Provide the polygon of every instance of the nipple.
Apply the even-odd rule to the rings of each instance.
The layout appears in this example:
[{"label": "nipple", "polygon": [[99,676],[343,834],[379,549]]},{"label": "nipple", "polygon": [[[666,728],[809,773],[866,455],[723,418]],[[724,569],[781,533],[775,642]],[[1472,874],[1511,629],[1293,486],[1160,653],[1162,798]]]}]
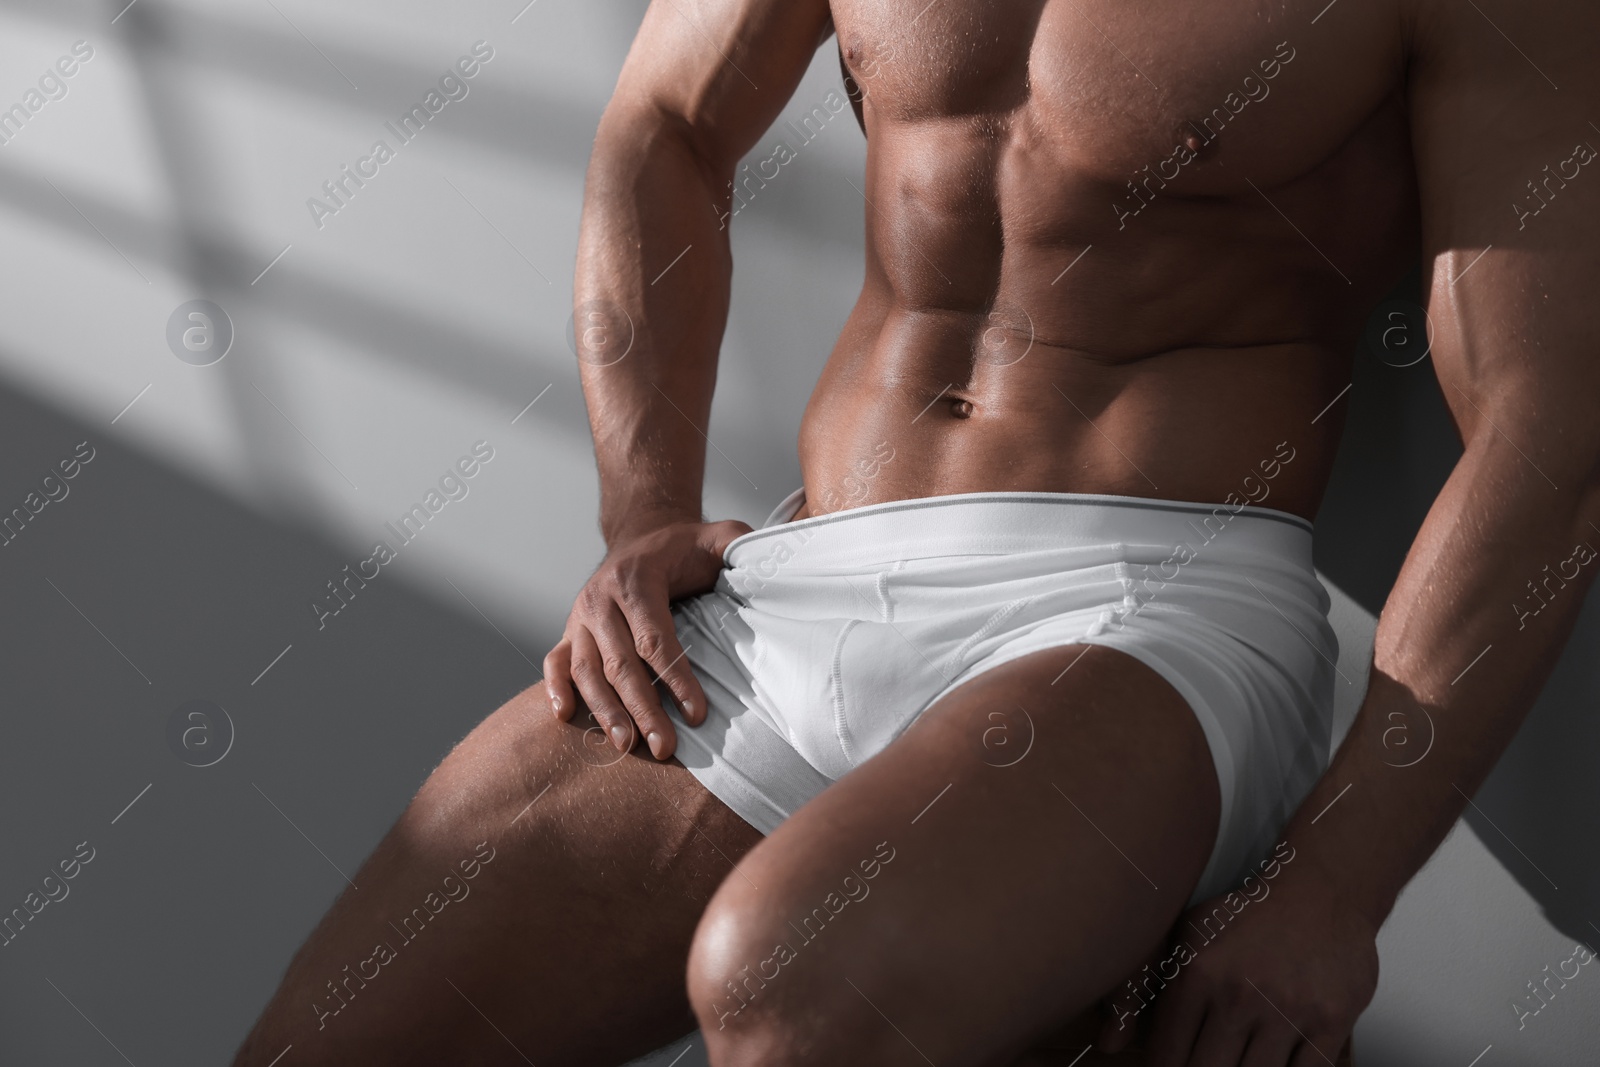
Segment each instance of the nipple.
[{"label": "nipple", "polygon": [[951,412],[954,417],[960,419],[967,419],[972,415],[974,408],[970,401],[963,399],[952,399]]},{"label": "nipple", "polygon": [[1190,133],[1185,138],[1183,143],[1191,152],[1198,152],[1202,146],[1203,143],[1197,135]]}]

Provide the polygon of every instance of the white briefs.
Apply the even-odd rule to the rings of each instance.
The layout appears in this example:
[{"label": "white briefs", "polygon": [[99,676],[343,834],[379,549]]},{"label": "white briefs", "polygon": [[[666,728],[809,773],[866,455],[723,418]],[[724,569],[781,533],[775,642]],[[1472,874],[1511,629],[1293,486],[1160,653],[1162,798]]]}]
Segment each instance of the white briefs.
[{"label": "white briefs", "polygon": [[[1188,701],[1209,743],[1222,797],[1216,845],[1190,903],[1227,891],[1264,855],[1329,761],[1337,639],[1326,617],[1330,599],[1312,569],[1312,524],[1292,514],[1257,506],[1210,505],[1119,496],[1031,492],[970,493],[876,504],[790,522],[805,497],[799,490],[782,502],[762,528],[737,538],[725,551],[726,567],[711,592],[672,605],[678,636],[710,702],[705,723],[689,728],[665,695],[678,735],[677,757],[707,789],[765,834],[836,780],[883,750],[942,695],[986,670],[1042,649],[1078,644],[1114,647],[1153,668]],[[1000,750],[978,755],[1003,764]]]}]

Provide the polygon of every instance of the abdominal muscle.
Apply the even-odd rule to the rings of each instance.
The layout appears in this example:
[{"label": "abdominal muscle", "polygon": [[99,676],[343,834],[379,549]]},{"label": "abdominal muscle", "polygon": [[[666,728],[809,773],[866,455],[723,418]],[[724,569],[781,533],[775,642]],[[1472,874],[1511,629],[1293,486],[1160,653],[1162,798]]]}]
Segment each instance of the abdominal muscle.
[{"label": "abdominal muscle", "polygon": [[[1235,276],[1212,254],[1208,281],[1173,280],[1160,292],[1098,293],[1106,274],[1131,289],[1111,254],[1092,266],[1085,255],[1076,287],[1038,293],[1039,284],[1008,283],[975,308],[911,307],[885,283],[869,247],[868,281],[810,400],[801,426],[800,455],[807,500],[796,519],[886,501],[982,491],[1034,491],[1118,495],[1210,503],[1249,502],[1313,519],[1330,470],[1342,423],[1342,404],[1330,405],[1350,379],[1350,337],[1301,336],[1283,314],[1299,297],[1262,279]],[[1220,276],[1226,291],[1253,291],[1252,301],[1214,327],[1206,308]],[[1012,249],[1004,274],[1032,277],[1049,290],[1050,264]],[[1183,344],[1188,321],[1201,339]]]},{"label": "abdominal muscle", "polygon": [[1110,206],[1119,192],[1014,122],[1001,134],[953,120],[872,123],[865,175],[865,283],[804,413],[799,446],[807,502],[797,517],[907,498],[1004,490],[1121,495],[1209,503],[1246,501],[1313,519],[1331,468],[1343,421],[1341,403],[1365,313],[1398,279],[1414,252],[1402,125],[1388,104],[1330,160],[1271,192],[1297,216],[1293,227],[1247,183],[1216,178],[1205,195],[1161,195],[1137,217],[1120,219]]},{"label": "abdominal muscle", "polygon": [[[807,501],[797,517],[910,498],[989,491],[1109,494],[1213,504],[1248,502],[1314,519],[1341,432],[1354,351],[1367,313],[1415,261],[1417,212],[1404,101],[1376,38],[1342,41],[1354,78],[1277,45],[1292,74],[1274,80],[1274,100],[1202,143],[1197,132],[1181,174],[1143,184],[1144,197],[1126,179],[1200,129],[1190,120],[1223,91],[1205,65],[1182,62],[1196,47],[1170,34],[1153,39],[1174,61],[1161,91],[1128,81],[1121,63],[1066,5],[1047,3],[1016,27],[985,5],[955,4],[939,10],[949,26],[894,27],[874,6],[834,0],[844,60],[861,86],[868,151],[863,185],[864,285],[806,409],[798,443]],[[1197,54],[1247,61],[1273,46],[1229,29],[1199,43]],[[897,60],[868,67],[864,58],[882,37]],[[965,41],[959,62],[939,51]]]},{"label": "abdominal muscle", "polygon": [[1320,368],[1345,362],[1309,346],[1192,350],[1157,354],[1134,364],[1105,366],[1074,352],[1042,349],[1037,344],[1025,359],[1032,367],[978,365],[965,375],[950,361],[908,351],[831,363],[809,404],[802,429],[800,455],[807,500],[796,519],[886,501],[985,491],[1032,491],[1118,495],[1210,503],[1254,503],[1313,519],[1327,478],[1341,420],[1331,413],[1313,424],[1312,419],[1335,394]]}]

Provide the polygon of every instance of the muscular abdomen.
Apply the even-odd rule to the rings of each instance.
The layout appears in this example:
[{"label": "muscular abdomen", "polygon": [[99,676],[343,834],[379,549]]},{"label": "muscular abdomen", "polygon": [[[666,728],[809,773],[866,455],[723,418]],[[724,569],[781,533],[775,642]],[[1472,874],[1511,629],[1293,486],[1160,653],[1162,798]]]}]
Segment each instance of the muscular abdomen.
[{"label": "muscular abdomen", "polygon": [[[966,65],[911,65],[905,54],[927,42],[870,50],[851,4],[835,4],[843,51],[864,90],[869,151],[865,189],[866,265],[864,288],[806,412],[800,447],[811,513],[912,496],[999,489],[1105,493],[1220,502],[1265,461],[1292,450],[1264,503],[1310,517],[1315,513],[1341,423],[1337,410],[1316,418],[1349,381],[1349,357],[1366,310],[1395,283],[1415,245],[1415,199],[1403,107],[1378,54],[1368,79],[1264,34],[1225,46],[1246,73],[1254,50],[1266,57],[1252,80],[1194,71],[1194,39],[1171,42],[1182,61],[1165,63],[1162,89],[1120,68],[1133,57],[1096,58],[1097,45],[1045,3],[1032,26],[1005,27],[953,0],[940,0],[949,22],[925,27],[929,36],[990,21],[993,46],[967,45]],[[1231,77],[1261,98],[1211,116],[1198,100],[1225,99]]]}]

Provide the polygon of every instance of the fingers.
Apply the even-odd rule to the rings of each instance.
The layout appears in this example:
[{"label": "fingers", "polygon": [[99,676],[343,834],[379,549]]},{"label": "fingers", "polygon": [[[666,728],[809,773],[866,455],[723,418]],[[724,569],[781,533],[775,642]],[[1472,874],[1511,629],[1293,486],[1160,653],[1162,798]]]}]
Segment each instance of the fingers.
[{"label": "fingers", "polygon": [[[638,656],[655,671],[671,692],[685,720],[691,725],[698,725],[704,719],[707,705],[703,690],[694,673],[678,639],[674,622],[665,596],[653,598],[641,598],[623,605],[625,623],[631,632],[633,647]],[[668,720],[667,731],[672,731]]]},{"label": "fingers", "polygon": [[575,711],[576,696],[581,696],[614,744],[626,753],[641,734],[656,759],[669,759],[675,750],[677,736],[655,683],[664,684],[690,726],[704,722],[709,704],[679,640],[670,605],[673,598],[703,592],[714,585],[724,564],[722,553],[735,538],[751,530],[745,523],[729,521],[711,524],[673,524],[635,539],[607,559],[576,598],[564,640],[546,658],[546,689],[553,712],[565,720]]},{"label": "fingers", "polygon": [[[1252,1036],[1250,1043],[1240,1067],[1288,1067],[1297,1047],[1303,1043],[1300,1035],[1280,1020],[1280,1025],[1271,1025],[1258,1028]],[[1326,1067],[1315,1051],[1309,1050],[1313,1061]],[[1295,1067],[1301,1067],[1301,1060],[1294,1060]]]},{"label": "fingers", "polygon": [[[1189,1051],[1174,1062],[1186,1067],[1324,1067],[1334,1064],[1346,1038],[1321,1034],[1311,1041],[1280,1017],[1260,1018],[1240,1005],[1231,1005],[1212,1001],[1204,1012],[1198,1034]],[[1157,1037],[1152,1043],[1150,1064],[1154,1067],[1166,1067],[1168,1060],[1159,1058],[1171,1052],[1157,1044],[1162,1038],[1158,1019]]]},{"label": "fingers", "polygon": [[[1250,1026],[1253,1020],[1240,1011],[1210,1010],[1205,1017],[1200,1034],[1187,1061],[1187,1067],[1238,1067],[1250,1036]],[[1273,1067],[1285,1067],[1281,1061]]]},{"label": "fingers", "polygon": [[1180,981],[1166,990],[1157,1005],[1155,1026],[1150,1040],[1148,1061],[1149,1067],[1185,1067],[1198,1035],[1205,1012],[1205,1001],[1195,992],[1192,983]]},{"label": "fingers", "polygon": [[615,747],[624,752],[630,751],[637,737],[632,720],[606,675],[601,652],[588,628],[576,627],[571,631],[572,661],[572,678],[586,705]]},{"label": "fingers", "polygon": [[572,651],[570,641],[564,637],[544,658],[544,685],[550,710],[560,721],[569,721],[577,708],[572,689],[571,668]]},{"label": "fingers", "polygon": [[1297,1034],[1298,1048],[1292,1060],[1266,1061],[1272,1063],[1274,1067],[1279,1063],[1287,1062],[1290,1067],[1326,1067],[1328,1063],[1341,1064],[1345,1062],[1340,1059],[1344,1044],[1348,1039],[1348,1035],[1341,1037],[1312,1033],[1312,1040],[1300,1041]]},{"label": "fingers", "polygon": [[[669,759],[675,747],[675,734],[656,690],[636,647],[636,637],[619,607],[612,605],[611,609],[590,621],[589,629],[599,650],[605,678],[646,740],[652,754],[658,759]],[[665,640],[658,634],[655,639],[658,648]]]}]

